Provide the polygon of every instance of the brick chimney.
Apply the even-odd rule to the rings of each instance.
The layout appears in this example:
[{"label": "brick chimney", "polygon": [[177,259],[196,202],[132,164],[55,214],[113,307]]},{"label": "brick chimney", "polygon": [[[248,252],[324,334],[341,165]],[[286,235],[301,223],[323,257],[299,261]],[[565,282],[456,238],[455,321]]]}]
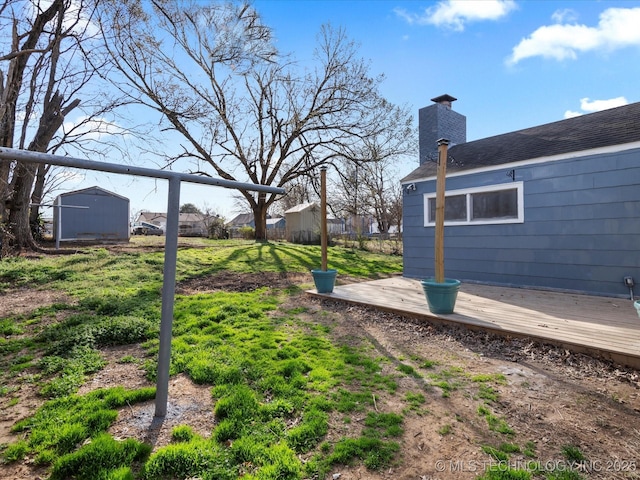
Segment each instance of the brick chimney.
[{"label": "brick chimney", "polygon": [[427,161],[437,159],[438,148],[437,141],[442,138],[447,138],[450,142],[449,147],[466,142],[466,117],[452,110],[451,104],[458,99],[447,94],[430,99],[435,103],[419,110],[419,148],[420,152],[419,156],[421,165]]}]

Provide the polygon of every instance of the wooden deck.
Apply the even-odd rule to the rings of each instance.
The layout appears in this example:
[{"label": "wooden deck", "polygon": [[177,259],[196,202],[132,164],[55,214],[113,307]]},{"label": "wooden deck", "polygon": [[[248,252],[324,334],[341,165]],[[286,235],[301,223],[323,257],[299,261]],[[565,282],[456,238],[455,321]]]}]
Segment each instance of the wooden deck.
[{"label": "wooden deck", "polygon": [[630,299],[592,296],[516,288],[510,288],[462,283],[458,296],[454,314],[443,315],[430,313],[419,280],[398,277],[336,286],[332,294],[318,294],[314,289],[307,292],[312,295],[358,304],[362,304],[402,314],[421,317],[431,321],[460,324],[475,329],[481,329],[508,336],[527,337],[544,342],[562,346],[570,350],[606,359],[640,370],[640,320]]}]

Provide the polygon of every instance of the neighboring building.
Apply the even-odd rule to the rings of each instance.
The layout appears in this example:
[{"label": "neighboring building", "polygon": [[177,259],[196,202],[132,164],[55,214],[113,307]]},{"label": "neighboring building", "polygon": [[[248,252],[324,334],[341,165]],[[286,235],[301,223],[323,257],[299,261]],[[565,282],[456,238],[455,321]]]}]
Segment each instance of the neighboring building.
[{"label": "neighboring building", "polygon": [[352,236],[369,236],[373,231],[373,226],[375,222],[373,217],[369,215],[351,215],[347,217],[346,216],[344,226],[345,232]]},{"label": "neighboring building", "polygon": [[130,236],[129,221],[129,199],[95,186],[85,189],[61,194],[55,199],[54,216],[54,237],[59,241],[128,241]]},{"label": "neighboring building", "polygon": [[136,223],[141,223],[143,222],[150,223],[159,227],[164,231],[166,231],[167,213],[151,212],[143,212],[145,211],[139,213]]},{"label": "neighboring building", "polygon": [[231,238],[236,238],[241,237],[240,230],[241,228],[246,227],[255,228],[255,224],[254,217],[253,213],[242,213],[244,214],[239,214],[227,223],[227,227]]},{"label": "neighboring building", "polygon": [[277,217],[275,218],[267,218],[266,221],[267,237],[270,239],[284,239],[286,235],[286,221],[284,217]]},{"label": "neighboring building", "polygon": [[179,236],[208,237],[208,220],[210,217],[201,213],[179,213]]},{"label": "neighboring building", "polygon": [[439,138],[449,138],[446,187],[445,230],[445,275],[450,278],[498,285],[535,287],[613,296],[629,296],[629,287],[624,284],[624,277],[629,276],[640,282],[640,102],[466,143],[466,118],[450,109],[455,98],[446,95],[432,99],[435,103],[419,111],[420,166],[403,179],[403,230],[404,276],[422,278],[434,275],[434,232],[437,144]]},{"label": "neighboring building", "polygon": [[[197,236],[204,237],[208,236],[208,228],[212,217],[201,213],[179,213],[179,236]],[[136,223],[141,223],[143,222],[150,223],[159,227],[166,232],[167,213],[151,212],[141,212],[137,218]]]},{"label": "neighboring building", "polygon": [[283,217],[277,217],[273,218],[269,218],[266,220],[266,224],[267,230],[270,230],[285,229],[286,223],[286,219]]},{"label": "neighboring building", "polygon": [[335,218],[327,218],[327,229],[328,235],[342,235],[345,231],[345,222],[343,219]]},{"label": "neighboring building", "polygon": [[244,213],[238,215],[231,220],[227,223],[228,227],[233,228],[250,227],[255,228],[255,223],[253,213]]},{"label": "neighboring building", "polygon": [[285,212],[286,226],[286,238],[288,242],[303,244],[314,244],[320,242],[320,208],[315,202],[305,203],[293,207]]}]

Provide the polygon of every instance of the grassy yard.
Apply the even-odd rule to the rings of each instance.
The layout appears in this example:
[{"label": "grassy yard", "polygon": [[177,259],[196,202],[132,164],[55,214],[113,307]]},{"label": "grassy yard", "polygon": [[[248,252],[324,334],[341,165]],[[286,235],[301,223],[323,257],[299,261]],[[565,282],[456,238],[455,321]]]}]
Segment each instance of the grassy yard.
[{"label": "grassy yard", "polygon": [[[17,440],[2,445],[2,459],[9,464],[27,461],[45,469],[50,478],[106,479],[145,478],[278,479],[323,478],[333,465],[360,462],[373,471],[391,465],[399,447],[395,439],[402,434],[402,415],[376,412],[374,399],[382,392],[394,392],[396,378],[381,373],[380,359],[372,358],[357,345],[339,344],[330,340],[331,327],[302,320],[305,307],[291,307],[291,300],[313,285],[306,283],[267,285],[248,291],[222,291],[176,296],[171,367],[171,375],[186,374],[196,384],[211,386],[216,426],[208,437],[196,433],[193,425],[179,425],[172,433],[172,442],[151,452],[151,446],[135,439],[116,439],[107,433],[119,410],[154,398],[153,387],[131,390],[115,385],[78,396],[78,389],[106,364],[100,349],[115,345],[142,344],[146,358],[122,358],[122,362],[139,362],[151,382],[155,379],[158,342],[163,255],[156,247],[161,239],[135,239],[136,249],[85,249],[73,255],[4,259],[0,264],[0,294],[28,288],[36,303],[40,292],[60,291],[66,300],[40,306],[27,313],[0,318],[0,357],[3,387],[0,393],[4,408],[18,407],[22,388],[29,384],[43,401],[40,407],[11,426]],[[282,243],[220,242],[193,240],[179,249],[177,282],[193,285],[212,276],[307,273],[320,264],[320,248]],[[329,250],[330,266],[346,276],[362,279],[376,278],[401,271],[401,258],[338,247]],[[363,418],[363,427],[330,443],[326,441],[331,418],[337,415],[346,423],[354,412]]]},{"label": "grassy yard", "polygon": [[[619,458],[612,466],[633,479],[640,445],[640,396],[634,383],[619,379],[620,371],[529,342],[455,330],[367,308],[312,298],[304,293],[313,286],[310,270],[320,265],[320,247],[287,244],[180,239],[174,317],[168,415],[160,424],[153,419],[163,265],[163,238],[138,237],[128,245],[81,249],[73,254],[10,258],[0,261],[0,465],[0,478],[98,479],[306,480],[331,478],[381,480],[396,478],[580,480],[613,478],[595,468]],[[360,281],[400,273],[402,257],[372,252],[354,243],[329,249],[329,267],[339,270],[338,282]],[[522,364],[494,355],[504,349],[521,358]],[[541,356],[560,360],[533,364]]]}]

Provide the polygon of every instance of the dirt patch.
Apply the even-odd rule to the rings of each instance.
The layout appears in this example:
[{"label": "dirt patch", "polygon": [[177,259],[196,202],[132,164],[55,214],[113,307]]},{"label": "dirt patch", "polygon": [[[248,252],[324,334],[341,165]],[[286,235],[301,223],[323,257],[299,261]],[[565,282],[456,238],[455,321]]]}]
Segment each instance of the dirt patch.
[{"label": "dirt patch", "polygon": [[[341,475],[340,479],[469,479],[499,462],[482,452],[482,446],[498,447],[503,443],[534,446],[535,457],[546,469],[567,467],[568,463],[561,451],[566,445],[575,446],[587,457],[582,473],[590,478],[606,479],[621,478],[639,478],[637,461],[640,457],[640,394],[638,372],[551,346],[520,339],[510,339],[449,326],[432,325],[425,321],[330,301],[318,299],[307,303],[323,314],[311,313],[315,321],[328,323],[333,329],[333,334],[345,341],[356,339],[373,346],[376,353],[389,361],[384,370],[392,375],[400,364],[414,366],[423,378],[402,377],[394,395],[383,396],[377,403],[377,410],[384,411],[405,412],[405,433],[402,439],[402,463],[382,473],[373,474],[361,468],[338,468],[333,473]],[[470,379],[503,374],[506,384],[491,384],[499,397],[487,405],[496,416],[505,420],[515,433],[504,435],[490,430],[485,418],[478,413],[478,407],[486,404],[478,395],[478,384]],[[424,387],[430,376],[444,369],[460,372],[451,383],[460,383],[447,397],[439,387]],[[407,392],[423,392],[427,399],[423,412],[406,412],[406,403],[402,401]],[[523,467],[532,459],[521,452],[512,454],[505,466]],[[432,369],[420,369],[416,359],[427,359],[435,365]]]},{"label": "dirt patch", "polygon": [[155,418],[155,402],[152,401],[134,405],[120,411],[117,421],[109,428],[109,433],[117,439],[133,438],[152,445],[154,450],[171,442],[171,436],[173,428],[180,425],[190,425],[194,431],[205,438],[210,436],[215,424],[213,412],[213,403],[210,390],[211,386],[195,385],[186,375],[180,374],[170,379],[168,395],[169,400],[166,409],[166,415],[162,418]]},{"label": "dirt patch", "polygon": [[[524,454],[527,443],[545,468],[568,466],[561,450],[568,445],[578,447],[588,460],[583,465],[583,475],[590,479],[640,478],[636,462],[640,460],[640,378],[638,372],[555,347],[521,339],[511,339],[450,326],[433,325],[426,321],[299,294],[290,298],[283,308],[306,307],[305,321],[326,324],[336,342],[367,346],[373,356],[382,359],[384,373],[396,376],[397,390],[393,393],[381,393],[375,400],[375,409],[381,412],[403,413],[405,419],[399,463],[382,472],[371,472],[362,466],[336,468],[328,478],[381,480],[400,479],[431,480],[470,479],[497,462],[481,450],[483,446],[499,447],[503,442],[518,445],[522,451],[511,454],[508,464],[515,467],[523,466],[532,458]],[[215,426],[210,386],[195,385],[184,374],[171,378],[167,416],[161,421],[154,419],[154,401],[123,408],[109,432],[116,438],[137,438],[158,448],[169,443],[173,427],[186,424],[207,437]],[[280,288],[312,284],[311,274],[289,274],[267,273],[256,275],[231,274],[227,272],[179,283],[177,291],[183,295],[223,290],[243,292],[266,286]],[[127,388],[150,386],[141,367],[147,353],[138,346],[126,346],[102,350],[108,365],[88,380],[79,392],[121,385]],[[12,406],[4,396],[0,426],[0,441],[5,442],[18,438],[9,432],[10,426],[41,403],[35,392],[24,385],[11,395],[19,400]],[[68,300],[51,292],[25,290],[2,295],[2,300],[15,313],[25,313],[39,305]],[[354,417],[349,425],[340,414],[331,417],[329,440],[335,441],[362,426],[364,417]],[[45,478],[46,472],[27,464],[3,466],[0,478]],[[472,378],[483,376],[504,375],[505,383],[490,383],[498,398],[488,403],[479,396],[479,383]],[[485,417],[477,412],[481,405],[487,405],[495,416],[504,420],[515,433],[501,434],[491,430]],[[432,385],[430,375],[450,370],[454,387],[447,397],[442,388]],[[425,403],[416,409],[407,409],[407,393],[424,395]],[[421,377],[399,374],[400,365],[412,366]],[[433,368],[420,368],[424,361],[431,362]]]},{"label": "dirt patch", "polygon": [[25,315],[41,307],[55,304],[56,303],[71,303],[72,299],[62,292],[51,290],[38,290],[24,288],[20,289],[12,290],[0,294],[0,298],[2,306],[2,311],[0,311],[0,318],[18,315]]},{"label": "dirt patch", "polygon": [[278,288],[285,288],[296,285],[312,282],[311,274],[297,273],[288,273],[264,272],[257,274],[247,274],[228,272],[221,272],[209,276],[194,278],[181,282],[176,285],[176,293],[187,295],[219,291],[240,292],[249,292],[263,287]]}]

